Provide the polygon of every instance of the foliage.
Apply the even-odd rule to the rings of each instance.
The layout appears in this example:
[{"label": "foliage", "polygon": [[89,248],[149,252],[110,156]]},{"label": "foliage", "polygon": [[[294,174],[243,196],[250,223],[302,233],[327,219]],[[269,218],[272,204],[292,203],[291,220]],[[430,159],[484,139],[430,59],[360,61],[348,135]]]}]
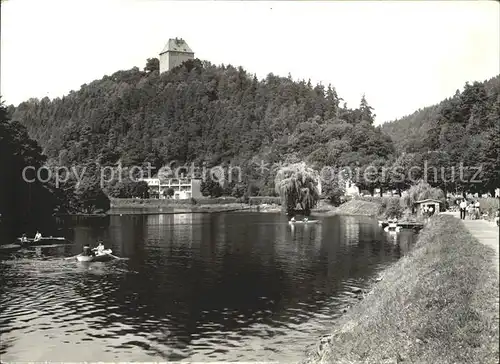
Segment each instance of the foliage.
[{"label": "foliage", "polygon": [[[399,154],[408,153],[418,159],[417,164],[421,168],[423,162],[427,161],[428,182],[434,187],[439,187],[445,192],[458,190],[473,192],[491,192],[500,185],[500,124],[500,75],[483,82],[466,83],[462,92],[457,90],[456,94],[436,105],[419,110],[413,114],[386,124],[382,126],[383,131],[391,137]],[[475,169],[464,169],[462,182],[459,176],[459,168],[460,164],[471,167],[482,167],[482,174],[474,179],[482,181],[477,183],[473,180]],[[398,188],[406,186],[405,181]],[[440,178],[435,178],[436,170]],[[457,183],[450,183],[454,178]],[[453,168],[456,172],[453,179]]]},{"label": "foliage", "polygon": [[223,190],[220,184],[211,179],[208,179],[201,182],[201,184],[200,189],[203,196],[209,196],[214,198],[222,196],[223,192]]},{"label": "foliage", "polygon": [[482,198],[478,199],[478,200],[480,204],[480,209],[482,214],[486,214],[488,215],[488,219],[492,219],[495,215],[496,211],[500,208],[500,198],[495,198],[492,197],[488,198]]},{"label": "foliage", "polygon": [[[417,179],[425,179],[432,186],[446,192],[460,190],[477,192],[490,191],[500,184],[499,133],[499,114],[500,76],[482,83],[466,84],[463,91],[437,105],[420,110],[412,115],[377,127],[373,126],[374,110],[363,96],[357,109],[340,104],[341,99],[333,86],[314,85],[304,80],[294,80],[270,74],[261,81],[240,67],[214,65],[195,59],[160,75],[157,71],[158,59],[147,59],[144,72],[136,68],[118,72],[87,84],[61,98],[30,99],[16,107],[8,107],[14,119],[26,126],[30,136],[40,144],[49,160],[65,166],[96,162],[106,166],[121,162],[123,166],[142,165],[149,161],[156,169],[172,161],[199,166],[239,166],[243,177],[242,182],[224,184],[221,191],[212,183],[204,193],[211,196],[230,195],[239,197],[276,194],[275,178],[281,163],[286,165],[304,161],[319,171],[324,167],[355,167],[365,178],[354,181],[360,188],[373,194],[375,189],[404,191]],[[465,170],[464,181],[458,181],[460,161],[469,166],[483,166],[482,183],[473,183],[474,170]],[[332,201],[337,201],[341,191],[334,185],[325,187]],[[412,179],[408,176],[413,166],[421,169]],[[384,170],[389,170],[389,178],[380,178]]]},{"label": "foliage", "polygon": [[381,211],[384,217],[387,218],[395,218],[399,219],[403,216],[404,212],[404,208],[400,202],[400,197],[395,197],[397,198],[390,198],[382,199]]},{"label": "foliage", "polygon": [[[11,229],[8,233],[10,238],[36,223],[50,222],[50,218],[55,211],[61,209],[62,192],[50,184],[42,182],[41,179],[46,180],[49,176],[45,173],[37,174],[45,164],[46,159],[36,141],[29,138],[26,128],[18,122],[11,122],[6,108],[2,102],[0,107],[0,213],[2,220]],[[23,172],[27,166],[27,170],[24,179]]]},{"label": "foliage", "polygon": [[[156,70],[156,60],[149,59],[144,72],[136,68],[118,72],[87,84],[63,97],[54,99],[30,99],[10,109],[14,118],[27,127],[30,135],[39,142],[49,159],[66,166],[95,162],[110,166],[120,161],[124,167],[150,162],[156,169],[172,161],[200,166],[205,162],[208,168],[217,165],[231,165],[241,167],[242,182],[230,187],[232,196],[270,195],[275,193],[274,178],[278,168],[272,167],[281,162],[293,163],[303,160],[320,169],[324,166],[366,165],[377,159],[388,160],[393,154],[392,141],[379,128],[373,126],[373,112],[365,97],[355,109],[339,105],[340,99],[333,86],[314,85],[306,81],[280,77],[270,74],[262,81],[239,67],[214,65],[196,60],[186,62],[181,66],[160,75]],[[263,169],[256,168],[262,161]]]},{"label": "foliage", "polygon": [[157,58],[151,58],[147,59],[146,65],[144,69],[144,71],[148,72],[159,71],[160,65],[159,59]]},{"label": "foliage", "polygon": [[411,186],[409,190],[403,194],[402,203],[406,208],[413,209],[416,201],[427,199],[433,199],[440,200],[444,208],[446,202],[444,194],[441,189],[434,188],[424,181],[420,181],[418,184]]},{"label": "foliage", "polygon": [[318,185],[319,175],[312,169],[307,167],[305,163],[299,163],[287,166],[279,170],[275,179],[275,183],[276,193],[280,195],[282,209],[286,211],[288,215],[292,215],[299,205],[307,217],[310,213],[311,209],[315,207],[319,199]]},{"label": "foliage", "polygon": [[107,189],[108,194],[110,197],[121,198],[136,198],[134,197],[143,198],[149,198],[149,188],[146,182],[142,181],[133,181],[128,180],[124,181],[119,181]]},{"label": "foliage", "polygon": [[266,204],[270,205],[277,204],[277,205],[281,204],[281,199],[280,197],[266,196],[256,196],[254,197],[250,197],[248,203],[251,205],[257,205]]},{"label": "foliage", "polygon": [[90,179],[80,185],[75,191],[77,199],[77,205],[73,207],[75,207],[79,212],[83,212],[88,214],[97,213],[102,213],[108,211],[110,207],[110,201],[108,197],[102,190],[99,185],[95,180]]},{"label": "foliage", "polygon": [[173,188],[171,187],[170,187],[163,191],[164,196],[168,198],[172,198],[174,196],[175,192]]}]

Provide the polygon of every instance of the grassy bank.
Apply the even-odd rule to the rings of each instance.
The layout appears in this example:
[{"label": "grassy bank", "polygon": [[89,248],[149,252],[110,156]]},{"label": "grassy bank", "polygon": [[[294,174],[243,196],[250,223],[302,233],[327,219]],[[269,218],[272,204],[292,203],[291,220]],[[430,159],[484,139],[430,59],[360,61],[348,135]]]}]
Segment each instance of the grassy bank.
[{"label": "grassy bank", "polygon": [[331,335],[323,338],[316,348],[310,351],[304,363],[498,363],[498,343],[499,338],[498,315],[498,278],[496,270],[492,263],[492,251],[473,238],[460,221],[450,216],[441,215],[433,218],[422,232],[412,252],[385,271],[384,277],[362,301],[336,322]]},{"label": "grassy bank", "polygon": [[219,198],[207,198],[183,200],[169,199],[154,199],[112,198],[110,200],[110,204],[111,208],[142,208],[140,209],[149,208],[155,209],[162,208],[167,208],[190,207],[200,205],[204,206],[209,205],[220,205],[237,204],[241,205],[241,202],[237,199],[233,197],[221,197]]},{"label": "grassy bank", "polygon": [[370,202],[361,200],[351,200],[337,207],[325,204],[323,205],[315,211],[313,209],[314,214],[323,215],[323,214],[330,215],[346,215],[369,216],[378,216],[380,209],[380,204],[374,202]]}]

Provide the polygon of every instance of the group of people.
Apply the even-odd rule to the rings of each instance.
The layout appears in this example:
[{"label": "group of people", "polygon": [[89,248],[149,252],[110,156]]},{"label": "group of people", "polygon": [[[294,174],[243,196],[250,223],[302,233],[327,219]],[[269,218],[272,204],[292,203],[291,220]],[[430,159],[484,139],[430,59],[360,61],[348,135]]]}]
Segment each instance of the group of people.
[{"label": "group of people", "polygon": [[459,206],[460,210],[460,217],[463,221],[466,217],[466,216],[470,219],[479,219],[481,215],[480,206],[480,202],[478,201],[471,201],[469,202],[465,199],[460,202]]},{"label": "group of people", "polygon": [[[38,231],[37,231],[34,237],[33,242],[37,242],[37,241],[41,240],[42,236],[42,234]],[[22,243],[28,243],[29,240],[28,239],[26,234],[24,233],[23,232],[21,239],[20,239]]]},{"label": "group of people", "polygon": [[424,217],[431,217],[435,212],[435,206],[431,204],[432,205],[426,205],[422,206],[422,212]]},{"label": "group of people", "polygon": [[100,255],[104,254],[105,247],[104,246],[102,242],[103,241],[99,241],[98,246],[95,248],[91,248],[88,244],[84,245],[82,255],[87,256],[91,256]]}]

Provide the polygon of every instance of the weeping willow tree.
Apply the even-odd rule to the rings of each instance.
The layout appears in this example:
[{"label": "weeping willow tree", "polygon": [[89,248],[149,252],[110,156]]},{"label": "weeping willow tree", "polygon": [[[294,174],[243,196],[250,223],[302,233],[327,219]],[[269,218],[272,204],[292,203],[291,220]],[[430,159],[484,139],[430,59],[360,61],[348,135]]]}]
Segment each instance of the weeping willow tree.
[{"label": "weeping willow tree", "polygon": [[416,200],[417,201],[431,198],[439,200],[444,204],[445,202],[444,192],[440,189],[431,187],[427,182],[421,180],[418,184],[411,186],[409,190],[403,194],[401,204],[405,207],[413,211]]},{"label": "weeping willow tree", "polygon": [[319,199],[319,195],[318,184],[319,176],[317,172],[311,168],[307,167],[304,162],[294,164],[281,168],[278,172],[275,178],[275,189],[281,200],[282,211],[292,216],[297,209],[303,210],[307,217],[310,213],[311,209],[315,207]]}]

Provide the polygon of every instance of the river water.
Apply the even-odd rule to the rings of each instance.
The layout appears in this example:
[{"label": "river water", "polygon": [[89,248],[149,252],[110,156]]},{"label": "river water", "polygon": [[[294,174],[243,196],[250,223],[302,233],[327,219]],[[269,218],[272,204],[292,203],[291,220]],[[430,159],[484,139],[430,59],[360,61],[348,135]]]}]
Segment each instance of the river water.
[{"label": "river water", "polygon": [[[303,357],[305,348],[330,330],[333,322],[349,304],[354,303],[353,288],[367,288],[379,272],[409,250],[415,238],[411,232],[404,232],[395,237],[383,232],[372,219],[360,217],[324,217],[318,224],[290,226],[281,215],[260,213],[222,213],[218,214],[178,214],[110,216],[103,218],[72,219],[60,233],[72,241],[72,245],[29,250],[1,256],[0,273],[3,281],[0,299],[0,356],[3,361],[113,361],[268,361],[295,362]],[[84,242],[93,244],[100,238],[116,255],[130,259],[103,263],[80,263],[62,258],[79,253]]]}]

